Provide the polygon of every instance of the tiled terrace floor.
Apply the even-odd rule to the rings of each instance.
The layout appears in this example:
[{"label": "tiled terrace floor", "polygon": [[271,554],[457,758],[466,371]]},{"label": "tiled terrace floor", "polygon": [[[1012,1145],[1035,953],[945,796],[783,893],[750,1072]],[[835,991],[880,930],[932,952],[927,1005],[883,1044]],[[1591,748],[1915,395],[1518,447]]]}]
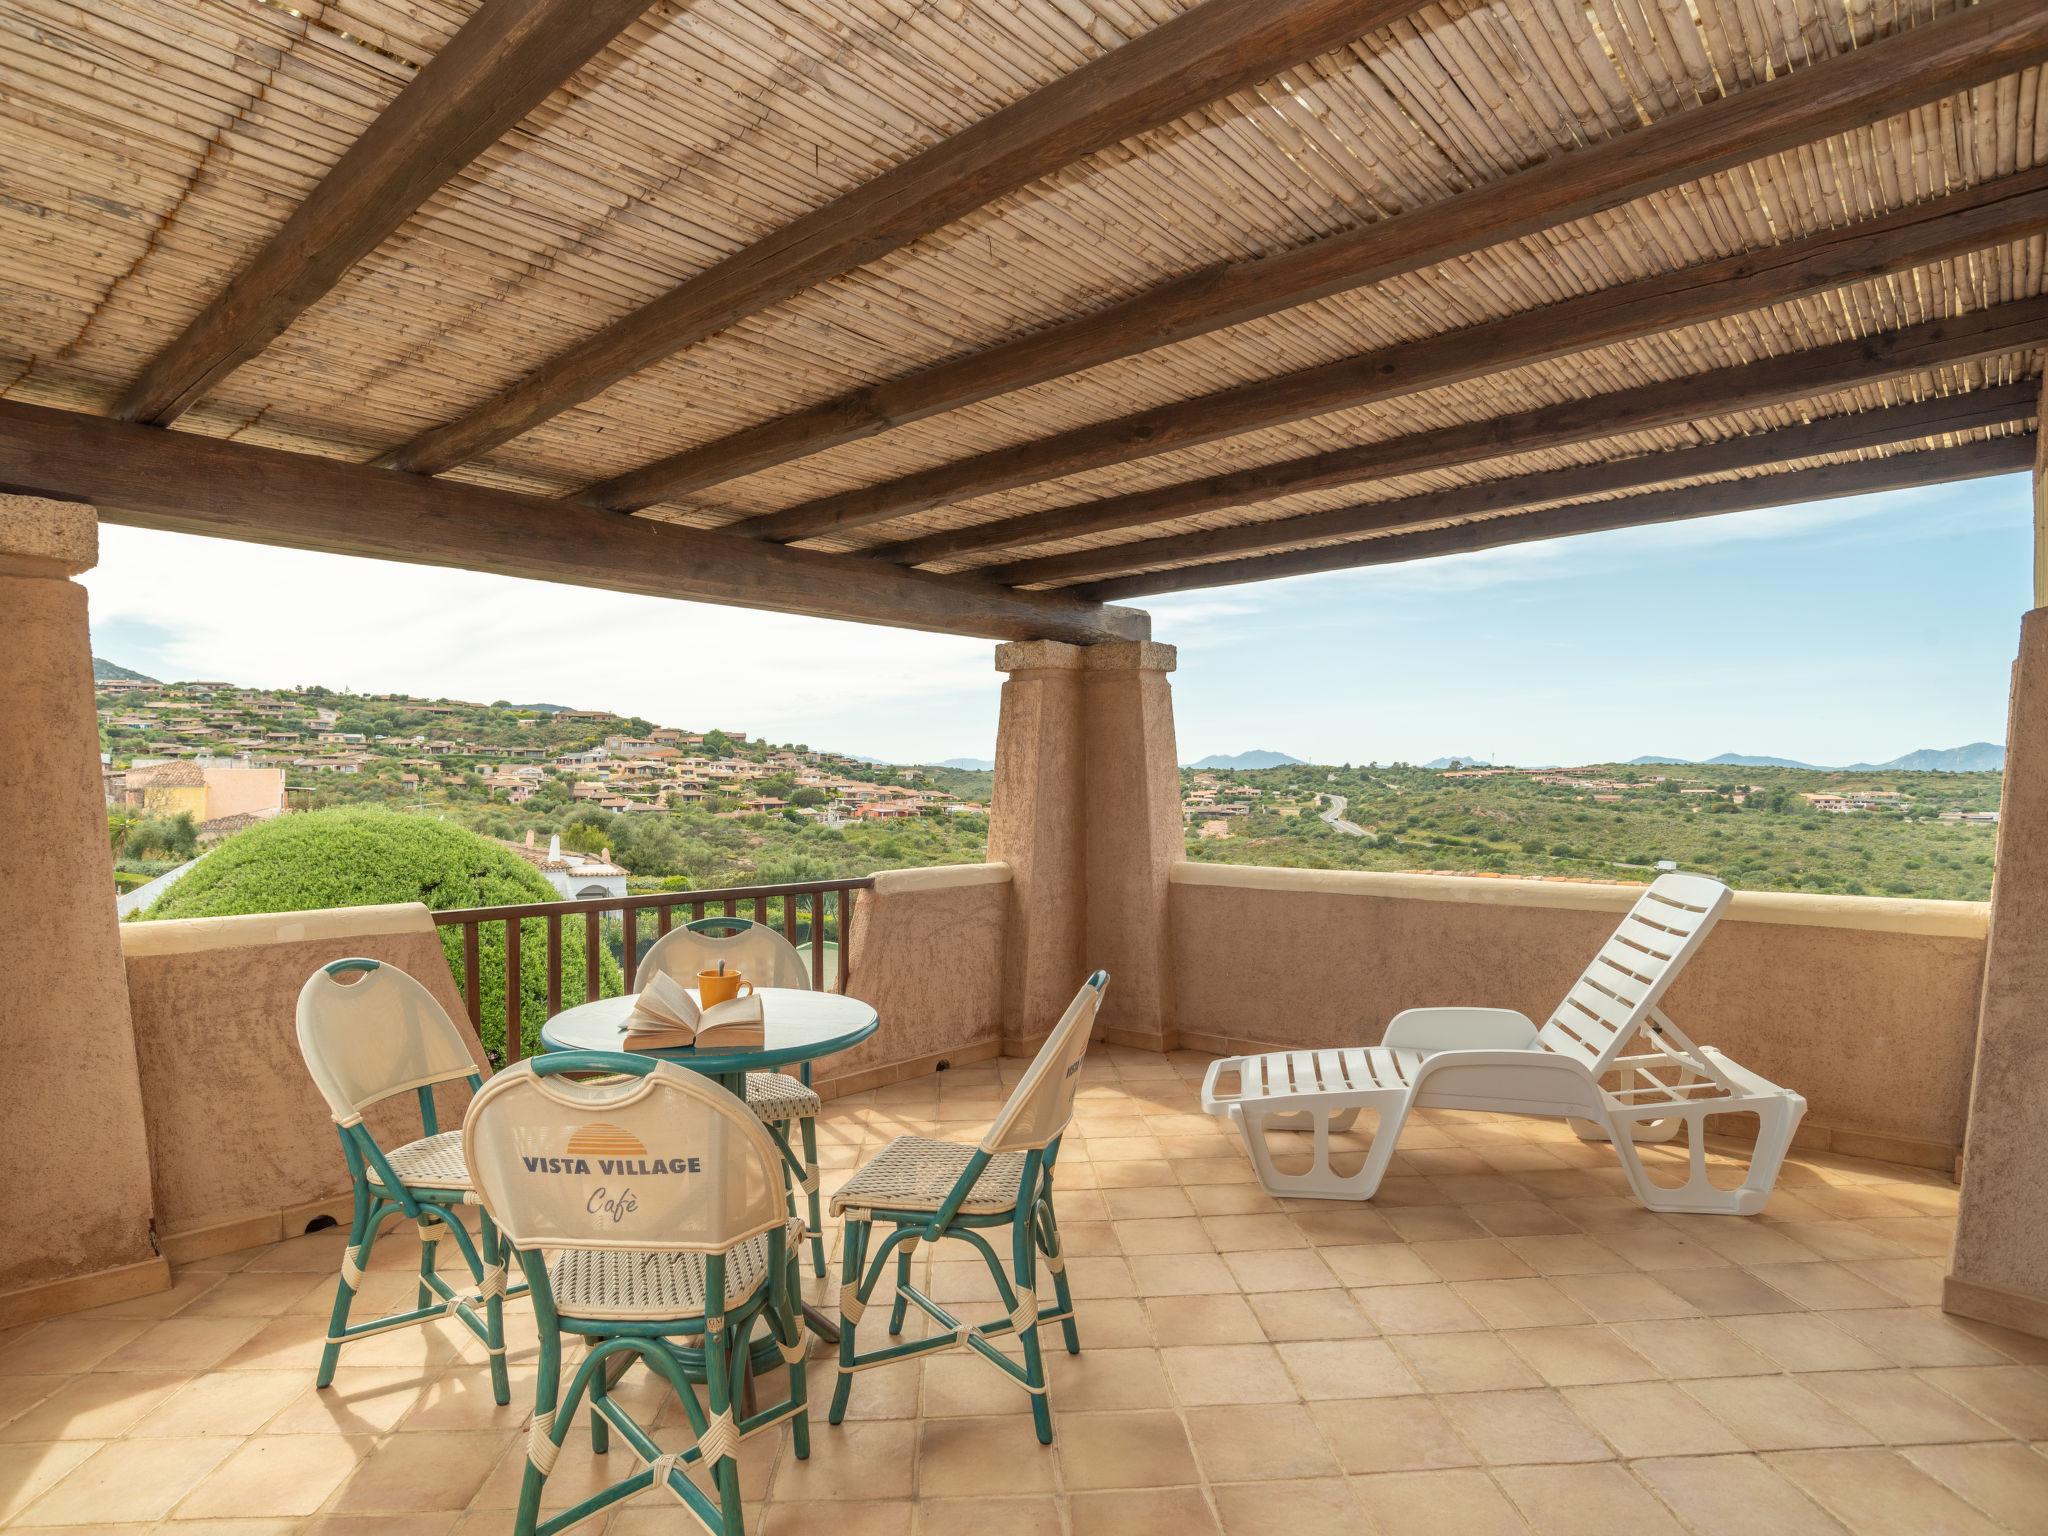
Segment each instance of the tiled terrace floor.
[{"label": "tiled terrace floor", "polygon": [[[1084,1355],[1052,1354],[1057,1447],[1036,1445],[1020,1392],[963,1353],[859,1376],[845,1427],[824,1425],[832,1374],[818,1362],[813,1457],[797,1463],[783,1438],[750,1440],[744,1456],[750,1533],[870,1536],[1073,1532],[1073,1536],[1567,1533],[2048,1532],[2048,1343],[1948,1319],[1936,1307],[1956,1192],[1936,1176],[1829,1157],[1797,1158],[1762,1219],[1656,1218],[1630,1201],[1608,1151],[1545,1123],[1433,1114],[1411,1124],[1393,1175],[1372,1207],[1269,1201],[1238,1148],[1195,1109],[1202,1058],[1112,1051],[1095,1054],[1060,1165],[1059,1207],[1080,1303]],[[532,1372],[515,1369],[513,1407],[495,1409],[475,1345],[446,1323],[352,1345],[333,1391],[310,1387],[341,1242],[330,1232],[187,1266],[171,1293],[0,1335],[0,1524],[126,1532],[509,1532]],[[831,1103],[824,1135],[832,1182],[894,1133],[977,1134],[1020,1064],[1006,1060]],[[549,1487],[557,1508],[633,1466],[621,1443],[599,1464],[579,1424]],[[372,1298],[404,1305],[415,1253],[409,1228],[373,1256]],[[609,1516],[620,1535],[691,1528],[674,1502],[646,1494]],[[978,1264],[941,1257],[927,1271],[937,1296],[965,1302],[987,1294]],[[520,1308],[515,1359],[532,1359],[530,1315]],[[687,1445],[673,1409],[656,1434]]]}]

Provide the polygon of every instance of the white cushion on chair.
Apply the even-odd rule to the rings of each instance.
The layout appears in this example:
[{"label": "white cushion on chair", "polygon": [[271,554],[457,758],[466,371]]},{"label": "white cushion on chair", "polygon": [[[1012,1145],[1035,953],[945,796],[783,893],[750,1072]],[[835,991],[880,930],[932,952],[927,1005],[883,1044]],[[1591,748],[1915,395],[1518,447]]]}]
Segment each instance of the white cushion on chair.
[{"label": "white cushion on chair", "polygon": [[[462,1143],[462,1132],[458,1130],[443,1133],[405,1144],[386,1153],[386,1160],[399,1180],[406,1185],[427,1188],[468,1189],[471,1183]],[[379,1182],[373,1166],[369,1171],[373,1182]]]},{"label": "white cushion on chair", "polygon": [[[978,1149],[972,1146],[912,1136],[897,1137],[854,1175],[830,1202],[835,1216],[850,1208],[937,1211]],[[994,1154],[959,1209],[972,1214],[994,1214],[1015,1209],[1026,1155],[1023,1151]]]},{"label": "white cushion on chair", "polygon": [[773,1072],[748,1072],[745,1083],[745,1100],[748,1108],[762,1123],[773,1124],[804,1118],[815,1118],[822,1113],[822,1101],[816,1091],[794,1076]]},{"label": "white cushion on chair", "polygon": [[[550,1285],[557,1310],[565,1317],[589,1319],[677,1319],[703,1315],[706,1301],[706,1255],[688,1252],[576,1249],[563,1251],[550,1266]],[[769,1274],[769,1233],[746,1240],[726,1253],[725,1299],[728,1305],[744,1300],[762,1287]],[[795,1245],[804,1235],[804,1223],[792,1218],[785,1227],[788,1243]]]}]

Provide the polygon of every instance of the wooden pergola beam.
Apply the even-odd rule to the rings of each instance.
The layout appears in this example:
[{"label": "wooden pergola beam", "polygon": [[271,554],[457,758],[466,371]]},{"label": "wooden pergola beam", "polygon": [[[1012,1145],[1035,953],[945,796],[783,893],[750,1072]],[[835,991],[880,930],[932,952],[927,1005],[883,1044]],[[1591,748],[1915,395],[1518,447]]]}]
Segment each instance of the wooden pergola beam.
[{"label": "wooden pergola beam", "polygon": [[733,254],[545,363],[482,405],[382,456],[380,466],[425,473],[438,473],[519,435],[653,363],[806,289],[858,268],[1074,161],[1384,27],[1421,8],[1427,0],[1207,0]]},{"label": "wooden pergola beam", "polygon": [[633,593],[1000,639],[1053,638],[1080,644],[1147,638],[1150,620],[1140,611],[1104,607],[1060,594],[1025,593],[988,584],[959,587],[943,578],[810,551],[788,550],[680,526],[563,505],[558,501],[425,477],[393,475],[363,465],[0,400],[0,489],[90,503],[110,522],[340,554],[449,567]]},{"label": "wooden pergola beam", "polygon": [[[915,415],[955,407],[1462,257],[1899,112],[2048,59],[2048,7],[2035,0],[1991,0],[1589,147],[1556,156],[1507,179],[1263,260],[1207,270],[1093,314],[887,386],[899,415],[908,395],[920,400]],[[1073,471],[1042,460],[1031,444],[822,497],[735,523],[731,531],[785,542],[839,532]],[[669,491],[663,475],[642,471],[585,493],[602,505],[649,505]],[[1104,447],[1090,440],[1071,462],[1083,465]],[[941,395],[930,390],[934,374],[951,381]]]},{"label": "wooden pergola beam", "polygon": [[340,158],[264,247],[145,369],[122,396],[113,413],[120,419],[168,425],[229,373],[258,354],[463,168],[499,139],[637,18],[650,0],[486,0]]},{"label": "wooden pergola beam", "polygon": [[1910,442],[2032,419],[2038,410],[2039,387],[2032,380],[1953,396],[1824,418],[1792,427],[1733,437],[1696,446],[1475,483],[1440,492],[1193,533],[1161,537],[975,569],[974,579],[1017,585],[1099,579],[1159,565],[1274,552],[1321,540],[1387,535],[1446,522],[1749,469],[1762,469],[1815,457]]},{"label": "wooden pergola beam", "polygon": [[1084,595],[1106,601],[1416,560],[1527,542],[1979,478],[2027,469],[2036,454],[2035,434],[2026,433],[1921,452],[1659,492],[1585,505],[1560,507],[1351,543],[1130,576],[1076,589]]},{"label": "wooden pergola beam", "polygon": [[1539,408],[1043,511],[971,528],[936,534],[869,552],[891,561],[921,563],[977,549],[1064,540],[1328,489],[1594,440],[1794,401],[1972,359],[2037,349],[2048,342],[2048,298],[2032,298],[1890,332]]}]

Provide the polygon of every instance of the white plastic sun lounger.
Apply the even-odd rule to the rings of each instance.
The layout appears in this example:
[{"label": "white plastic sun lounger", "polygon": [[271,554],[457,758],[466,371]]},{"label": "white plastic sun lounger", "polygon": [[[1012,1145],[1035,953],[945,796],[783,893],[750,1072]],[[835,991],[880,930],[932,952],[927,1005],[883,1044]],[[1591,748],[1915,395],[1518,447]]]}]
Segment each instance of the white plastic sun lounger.
[{"label": "white plastic sun lounger", "polygon": [[[1238,1125],[1264,1187],[1279,1196],[1366,1200],[1378,1191],[1408,1112],[1414,1106],[1565,1118],[1584,1140],[1612,1140],[1635,1195],[1653,1211],[1749,1215],[1762,1210],[1806,1106],[1802,1097],[1739,1066],[1711,1047],[1695,1046],[1658,1007],[1659,1000],[1728,905],[1730,889],[1708,878],[1667,873],[1648,888],[1542,1028],[1512,1009],[1445,1007],[1410,1009],[1394,1017],[1378,1047],[1290,1051],[1221,1059],[1210,1066],[1202,1088],[1203,1109]],[[1759,1130],[1747,1176],[1737,1188],[1721,1188],[1709,1176],[1702,1133],[1708,1115],[1756,1114]],[[1670,1140],[1682,1127],[1690,1130],[1687,1177],[1674,1188],[1650,1180],[1635,1143]],[[1330,1140],[1367,1108],[1378,1114],[1370,1146],[1358,1171],[1340,1175],[1332,1165]],[[1306,1171],[1285,1173],[1275,1166],[1268,1131],[1311,1131],[1314,1155]]]}]

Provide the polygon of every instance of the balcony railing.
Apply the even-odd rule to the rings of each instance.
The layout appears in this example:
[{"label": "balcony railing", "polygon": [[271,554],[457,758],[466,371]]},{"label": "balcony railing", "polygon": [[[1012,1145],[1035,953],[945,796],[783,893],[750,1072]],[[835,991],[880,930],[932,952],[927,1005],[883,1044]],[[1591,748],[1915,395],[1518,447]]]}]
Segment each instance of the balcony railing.
[{"label": "balcony railing", "polygon": [[[490,1044],[500,1022],[486,971],[502,969],[502,1049],[492,1053],[508,1064],[524,1055],[525,1029],[561,1011],[566,990],[574,1003],[637,990],[637,969],[644,950],[679,922],[692,922],[707,916],[741,916],[777,930],[808,956],[814,990],[843,990],[848,978],[850,926],[858,893],[873,887],[872,876],[826,881],[645,894],[435,912],[436,926],[454,931],[451,955],[472,1027]],[[565,928],[572,936],[580,929],[581,966],[565,961]],[[545,980],[544,1001],[528,983],[536,964]]]}]

